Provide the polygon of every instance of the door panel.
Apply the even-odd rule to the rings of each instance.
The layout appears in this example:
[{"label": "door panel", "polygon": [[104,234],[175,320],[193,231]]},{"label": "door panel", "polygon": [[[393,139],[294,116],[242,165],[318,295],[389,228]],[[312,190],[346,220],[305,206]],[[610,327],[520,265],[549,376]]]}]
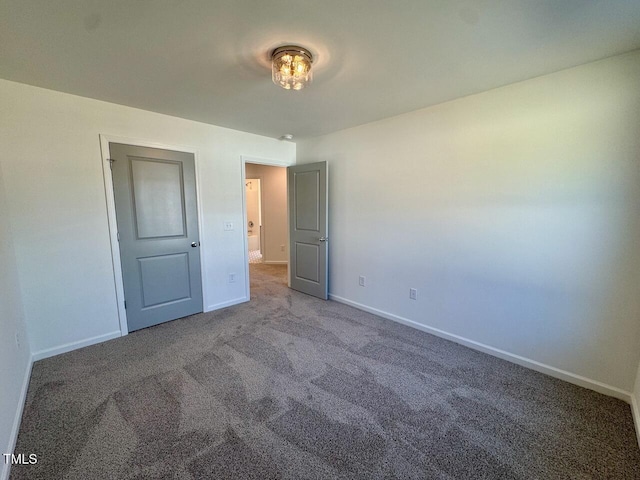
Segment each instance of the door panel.
[{"label": "door panel", "polygon": [[110,143],[116,212],[126,306],[128,329],[132,331],[196,313],[202,312],[202,292],[195,181],[195,162],[192,154],[151,148]]},{"label": "door panel", "polygon": [[294,173],[294,180],[296,204],[295,227],[297,231],[301,231],[305,230],[313,232],[319,232],[319,193],[320,171],[306,172]]},{"label": "door panel", "polygon": [[191,298],[189,275],[188,255],[184,253],[178,253],[138,259],[142,290],[142,309],[155,307],[179,300]]},{"label": "door panel", "polygon": [[136,223],[138,239],[176,236],[184,236],[186,219],[184,201],[182,166],[181,162],[168,162],[151,159],[135,158],[131,157],[131,174],[133,189],[133,206]]},{"label": "door panel", "polygon": [[314,282],[319,282],[319,246],[297,242],[295,245],[296,253],[295,272],[295,276],[302,279]]},{"label": "door panel", "polygon": [[291,288],[324,299],[328,298],[328,244],[327,237],[328,233],[327,202],[327,162],[317,163],[288,167],[288,187],[290,226],[290,256]]}]

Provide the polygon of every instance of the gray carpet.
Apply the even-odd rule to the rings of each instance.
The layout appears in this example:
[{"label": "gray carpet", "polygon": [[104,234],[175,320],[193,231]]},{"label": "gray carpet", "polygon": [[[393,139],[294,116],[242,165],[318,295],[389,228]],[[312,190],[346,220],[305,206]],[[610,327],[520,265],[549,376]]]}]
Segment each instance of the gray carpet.
[{"label": "gray carpet", "polygon": [[13,467],[11,479],[330,479],[420,478],[439,479],[636,479],[640,478],[640,454],[627,404],[331,301],[326,302],[286,289],[284,266],[251,265],[252,302],[175,321],[105,343],[35,363],[16,452],[38,454],[37,465]]}]

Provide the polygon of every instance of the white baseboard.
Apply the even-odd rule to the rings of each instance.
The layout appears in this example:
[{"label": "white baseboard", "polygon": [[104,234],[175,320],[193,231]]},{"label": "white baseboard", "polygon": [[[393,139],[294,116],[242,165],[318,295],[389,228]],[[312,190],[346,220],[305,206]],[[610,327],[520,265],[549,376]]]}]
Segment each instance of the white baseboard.
[{"label": "white baseboard", "polygon": [[635,394],[631,394],[631,407],[635,430],[639,446],[640,446],[640,409],[638,404],[638,400]]},{"label": "white baseboard", "polygon": [[235,305],[242,303],[248,302],[249,298],[247,296],[243,296],[238,298],[227,301],[212,305],[206,307],[205,312],[208,312]]},{"label": "white baseboard", "polygon": [[267,260],[263,261],[264,264],[275,265],[287,265],[288,263],[289,262],[285,260],[283,261],[265,261]]},{"label": "white baseboard", "polygon": [[[8,450],[1,453],[14,453],[22,417],[31,376],[32,367],[34,361],[32,355],[29,359],[19,397],[18,403],[10,436],[10,441]],[[5,480],[9,479],[11,464],[9,463],[5,463],[3,457],[2,462],[2,469],[0,472],[0,479]]]},{"label": "white baseboard", "polygon": [[75,342],[71,342],[60,346],[42,350],[33,353],[32,358],[33,362],[57,355],[88,346],[110,340],[122,336],[120,330],[101,335]]},{"label": "white baseboard", "polygon": [[619,388],[582,376],[524,357],[477,342],[439,329],[421,324],[412,320],[364,305],[333,294],[329,294],[330,299],[379,316],[417,329],[454,342],[531,369],[588,389],[613,397],[620,399],[628,403],[632,403],[632,394]]}]

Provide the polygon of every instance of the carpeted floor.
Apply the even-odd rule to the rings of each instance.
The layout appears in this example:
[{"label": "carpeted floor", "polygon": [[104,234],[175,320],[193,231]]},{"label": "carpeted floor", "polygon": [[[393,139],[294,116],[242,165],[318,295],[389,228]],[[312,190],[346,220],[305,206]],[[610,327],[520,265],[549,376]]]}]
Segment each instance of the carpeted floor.
[{"label": "carpeted floor", "polygon": [[16,452],[39,455],[36,465],[12,467],[11,479],[377,479],[570,479],[640,479],[640,454],[627,404],[331,301],[326,302],[286,289],[284,266],[251,265],[252,302],[175,321],[105,343],[35,363]]}]

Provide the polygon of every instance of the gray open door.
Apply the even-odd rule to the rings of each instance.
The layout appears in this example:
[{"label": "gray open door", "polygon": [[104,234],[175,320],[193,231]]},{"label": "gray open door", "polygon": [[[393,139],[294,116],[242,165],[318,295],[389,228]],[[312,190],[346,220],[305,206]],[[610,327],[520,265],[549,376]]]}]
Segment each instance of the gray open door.
[{"label": "gray open door", "polygon": [[314,163],[288,167],[288,187],[290,246],[290,264],[291,288],[322,299],[328,299],[328,217],[327,162]]},{"label": "gray open door", "polygon": [[199,239],[196,197],[195,164],[193,154],[138,146],[110,143],[115,204],[124,288],[128,330],[133,331],[203,311]]}]

